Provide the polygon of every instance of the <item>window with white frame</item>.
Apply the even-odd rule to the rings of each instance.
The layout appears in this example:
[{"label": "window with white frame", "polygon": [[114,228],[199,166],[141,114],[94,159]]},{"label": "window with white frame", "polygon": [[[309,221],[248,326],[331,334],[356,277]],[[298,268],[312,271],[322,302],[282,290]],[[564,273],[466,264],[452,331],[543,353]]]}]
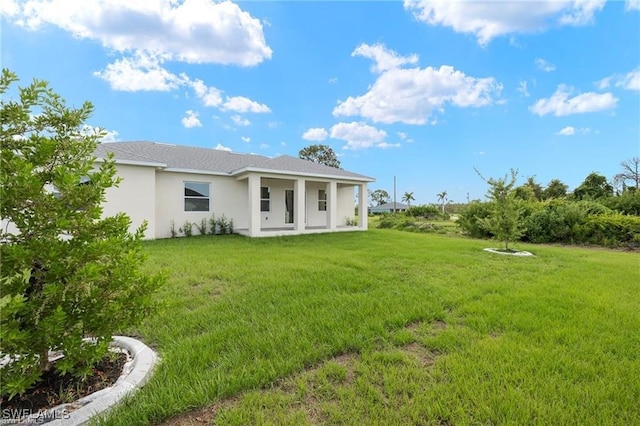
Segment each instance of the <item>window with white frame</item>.
[{"label": "window with white frame", "polygon": [[269,187],[261,187],[261,198],[260,203],[262,212],[269,212],[270,210],[270,192]]},{"label": "window with white frame", "polygon": [[326,190],[322,189],[321,189],[319,190],[318,191],[318,210],[321,211],[326,211],[327,209],[327,195]]},{"label": "window with white frame", "polygon": [[206,182],[184,182],[184,210],[187,212],[206,212],[210,211],[210,183]]}]

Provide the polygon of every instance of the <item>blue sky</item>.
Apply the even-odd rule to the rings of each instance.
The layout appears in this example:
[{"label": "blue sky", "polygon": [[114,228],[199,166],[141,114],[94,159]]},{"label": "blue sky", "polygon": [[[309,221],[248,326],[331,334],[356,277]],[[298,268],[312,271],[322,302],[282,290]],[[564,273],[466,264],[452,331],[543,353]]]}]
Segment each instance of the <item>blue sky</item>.
[{"label": "blue sky", "polygon": [[436,203],[436,194],[445,190],[455,203],[484,197],[487,185],[475,174],[474,167],[487,177],[500,177],[517,167],[523,180],[533,174],[542,185],[557,177],[573,189],[593,170],[611,178],[620,171],[619,162],[640,154],[640,1],[448,1],[364,2],[316,1],[214,2],[210,0],[27,0],[3,0],[1,6],[2,66],[17,72],[24,86],[34,78],[46,80],[73,106],[90,99],[96,108],[88,124],[108,130],[108,141],[147,140],[270,155],[297,155],[301,148],[318,142],[333,147],[345,169],[377,178],[370,188],[392,191],[396,175],[398,200],[405,191],[412,191],[417,203]]}]

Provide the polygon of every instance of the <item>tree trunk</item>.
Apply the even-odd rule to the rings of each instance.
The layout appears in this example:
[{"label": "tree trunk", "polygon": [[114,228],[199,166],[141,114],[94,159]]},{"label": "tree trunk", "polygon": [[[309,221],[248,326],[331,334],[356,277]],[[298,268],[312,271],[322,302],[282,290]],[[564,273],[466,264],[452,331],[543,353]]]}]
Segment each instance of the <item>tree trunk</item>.
[{"label": "tree trunk", "polygon": [[39,363],[40,371],[42,372],[46,372],[50,370],[51,368],[51,364],[49,361],[49,353],[48,349],[40,353],[39,359]]}]

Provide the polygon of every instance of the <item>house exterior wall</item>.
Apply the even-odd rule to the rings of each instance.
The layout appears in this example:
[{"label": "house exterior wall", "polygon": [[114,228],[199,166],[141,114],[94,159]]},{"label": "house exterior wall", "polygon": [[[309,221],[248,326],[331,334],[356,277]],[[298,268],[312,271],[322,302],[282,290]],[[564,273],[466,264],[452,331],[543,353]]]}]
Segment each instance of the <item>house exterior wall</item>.
[{"label": "house exterior wall", "polygon": [[338,226],[346,225],[347,218],[353,220],[355,217],[355,197],[354,186],[350,185],[342,185],[338,184],[337,203],[337,222]]},{"label": "house exterior wall", "polygon": [[286,210],[285,203],[285,190],[294,190],[294,181],[290,180],[263,178],[261,180],[261,187],[268,187],[270,192],[270,210],[266,212],[261,211],[261,228],[276,228],[288,226],[293,226],[293,224],[285,224],[285,214]]},{"label": "house exterior wall", "polygon": [[306,200],[306,208],[307,226],[313,227],[326,226],[327,222],[327,211],[319,211],[318,194],[319,190],[327,190],[327,182],[318,182],[308,181],[306,184],[306,191],[307,195]]},{"label": "house exterior wall", "polygon": [[122,212],[126,213],[132,221],[130,231],[133,232],[146,220],[148,224],[145,234],[145,239],[152,239],[155,235],[155,227],[156,223],[155,218],[155,168],[146,166],[121,165],[116,165],[117,171],[117,176],[122,179],[118,187],[114,187],[107,189],[105,193],[106,201],[103,205],[103,217],[110,217]]},{"label": "house exterior wall", "polygon": [[[168,172],[158,171],[155,178],[156,190],[156,202],[155,206],[156,226],[155,238],[167,238],[171,236],[171,219],[175,222],[176,231],[185,221],[199,224],[203,218],[208,221],[214,214],[216,218],[224,214],[227,219],[233,219],[235,228],[248,228],[248,206],[247,181],[229,177],[199,174]],[[208,212],[184,211],[184,182],[210,183],[210,203]],[[194,227],[193,231],[196,236],[199,231]]]}]

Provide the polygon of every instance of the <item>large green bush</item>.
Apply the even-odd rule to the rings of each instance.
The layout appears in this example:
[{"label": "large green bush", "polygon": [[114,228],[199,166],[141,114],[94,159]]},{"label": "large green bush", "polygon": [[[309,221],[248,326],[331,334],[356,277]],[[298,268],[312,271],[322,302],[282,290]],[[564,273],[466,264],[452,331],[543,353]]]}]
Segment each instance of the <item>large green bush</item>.
[{"label": "large green bush", "polygon": [[[77,109],[67,108],[63,100],[49,89],[45,82],[35,81],[29,86],[17,90],[19,101],[6,100],[5,96],[18,77],[4,69],[0,79],[1,157],[0,216],[5,224],[0,231],[0,253],[2,261],[0,284],[0,353],[8,362],[1,369],[0,394],[10,398],[25,391],[50,369],[83,377],[89,374],[93,365],[106,354],[112,335],[138,323],[152,311],[151,293],[162,281],[161,276],[147,276],[140,269],[143,258],[140,242],[145,227],[129,233],[130,219],[123,214],[103,219],[101,204],[104,200],[106,189],[117,185],[116,167],[110,158],[96,168],[94,153],[100,133],[87,134],[83,125],[94,109],[88,102]],[[61,351],[65,357],[52,365],[47,357],[50,350]]]},{"label": "large green bush", "polygon": [[459,217],[456,223],[462,230],[466,234],[475,238],[491,238],[493,235],[485,227],[481,226],[481,222],[490,215],[493,209],[491,203],[474,201],[466,206],[459,215]]},{"label": "large green bush", "polygon": [[584,223],[579,226],[578,233],[580,242],[613,247],[625,246],[631,248],[640,248],[640,217],[634,216],[615,214],[590,216],[585,219]]},{"label": "large green bush", "polygon": [[419,205],[415,206],[412,206],[407,209],[406,214],[409,216],[418,218],[433,219],[441,218],[442,214],[441,210],[435,206],[429,205]]},{"label": "large green bush", "polygon": [[602,200],[602,203],[611,209],[627,215],[631,215],[640,216],[640,191],[628,190],[619,196],[611,197]]},{"label": "large green bush", "polygon": [[601,215],[611,213],[611,210],[598,202],[586,200],[580,201],[568,201],[564,199],[553,199],[546,202],[539,203],[539,207],[532,210],[525,220],[525,233],[523,239],[536,243],[549,243],[553,242],[572,243],[579,243],[584,242],[581,233],[581,227],[589,216]]}]

